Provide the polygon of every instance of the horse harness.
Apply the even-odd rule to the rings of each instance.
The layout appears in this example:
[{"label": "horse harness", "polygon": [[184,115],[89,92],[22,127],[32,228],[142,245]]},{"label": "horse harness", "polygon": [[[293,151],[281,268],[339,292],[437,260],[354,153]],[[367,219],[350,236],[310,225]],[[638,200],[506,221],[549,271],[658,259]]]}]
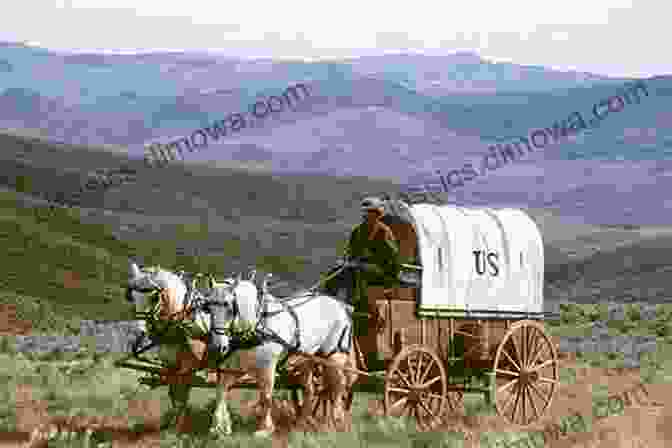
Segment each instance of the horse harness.
[{"label": "horse harness", "polygon": [[[299,320],[296,311],[287,302],[293,299],[301,298],[301,296],[293,297],[287,300],[275,301],[282,306],[281,310],[271,312],[267,310],[268,301],[265,297],[265,291],[259,290],[255,309],[256,321],[252,337],[246,336],[233,328],[234,321],[240,316],[237,293],[233,289],[232,311],[233,317],[229,326],[225,331],[231,341],[229,349],[223,358],[223,362],[236,351],[242,349],[250,349],[266,342],[276,342],[287,350],[287,356],[293,353],[297,353],[301,345]],[[160,318],[160,313],[164,289],[158,287],[138,289],[128,288],[127,295],[132,290],[145,294],[151,294],[152,307],[149,311],[141,312],[136,312],[136,318],[145,320],[148,324],[148,334],[144,333],[133,343],[133,353],[136,357],[141,354],[160,344],[162,339],[170,332],[180,329],[189,334],[188,324],[184,322],[189,316],[193,316],[196,310],[201,309],[212,315],[211,306],[219,304],[217,300],[210,298],[191,286],[190,282],[184,281],[187,289],[185,309],[168,316],[168,322]],[[267,326],[267,320],[283,312],[289,313],[295,321],[295,326],[293,336],[294,343],[290,344]],[[309,297],[306,301],[295,306],[302,305],[317,297],[317,291],[308,291],[304,297]],[[149,338],[151,342],[143,347],[140,347],[141,342]],[[210,331],[217,331],[212,327]]]},{"label": "horse harness", "polygon": [[[135,357],[141,354],[160,344],[161,340],[172,330],[173,331],[178,327],[188,333],[187,324],[183,322],[188,316],[193,315],[196,310],[203,306],[204,298],[200,292],[192,288],[189,282],[185,282],[187,289],[187,302],[183,310],[168,316],[169,323],[159,324],[165,319],[160,319],[160,314],[164,289],[159,287],[145,288],[128,288],[126,293],[128,299],[132,290],[136,291],[142,294],[151,294],[151,301],[153,305],[149,311],[135,312],[136,319],[145,320],[148,324],[148,334],[143,332],[134,342],[132,346],[132,351]],[[149,339],[150,343],[141,348],[140,345],[145,339]]]},{"label": "horse harness", "polygon": [[[297,353],[301,345],[299,320],[295,310],[284,301],[276,301],[282,306],[282,310],[271,312],[267,311],[268,300],[264,297],[266,292],[262,289],[258,289],[257,302],[255,307],[256,323],[253,333],[253,337],[244,340],[239,333],[232,329],[234,321],[240,316],[240,312],[237,295],[234,288],[233,292],[232,311],[233,317],[227,333],[231,340],[231,347],[225,357],[225,359],[238,349],[249,349],[267,342],[275,342],[281,345],[290,353]],[[295,322],[293,337],[295,344],[290,344],[267,326],[267,320],[283,312],[287,312],[291,315]]]}]

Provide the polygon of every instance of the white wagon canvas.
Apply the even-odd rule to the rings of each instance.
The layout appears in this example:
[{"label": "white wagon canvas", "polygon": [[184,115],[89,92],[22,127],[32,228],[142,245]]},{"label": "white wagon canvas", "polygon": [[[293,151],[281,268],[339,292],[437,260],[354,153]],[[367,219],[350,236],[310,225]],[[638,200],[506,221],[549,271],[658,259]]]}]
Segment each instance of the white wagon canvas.
[{"label": "white wagon canvas", "polygon": [[521,317],[521,312],[530,317],[543,311],[543,242],[536,223],[524,211],[512,209],[467,208],[454,206],[439,206],[428,204],[417,204],[409,208],[418,243],[418,259],[422,266],[422,287],[419,292],[418,305],[420,314],[440,312],[444,315],[467,315],[471,317]]}]

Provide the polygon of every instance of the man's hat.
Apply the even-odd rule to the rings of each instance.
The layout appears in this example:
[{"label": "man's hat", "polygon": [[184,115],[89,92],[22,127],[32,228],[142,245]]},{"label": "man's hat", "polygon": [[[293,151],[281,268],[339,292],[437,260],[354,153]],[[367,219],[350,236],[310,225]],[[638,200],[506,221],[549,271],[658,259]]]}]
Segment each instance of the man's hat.
[{"label": "man's hat", "polygon": [[362,200],[361,205],[361,210],[377,210],[384,214],[384,202],[380,198],[376,197],[367,197]]}]

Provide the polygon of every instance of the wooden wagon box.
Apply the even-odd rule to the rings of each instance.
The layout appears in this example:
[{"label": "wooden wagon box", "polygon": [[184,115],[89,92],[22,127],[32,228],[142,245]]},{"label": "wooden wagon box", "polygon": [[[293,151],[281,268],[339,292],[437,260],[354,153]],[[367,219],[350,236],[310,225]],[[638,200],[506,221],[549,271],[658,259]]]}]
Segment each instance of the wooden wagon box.
[{"label": "wooden wagon box", "polygon": [[375,346],[361,348],[366,351],[375,350],[387,358],[393,356],[405,344],[429,344],[436,347],[442,355],[447,353],[448,335],[460,330],[468,339],[469,349],[481,359],[492,353],[512,322],[521,319],[541,319],[543,315],[543,243],[538,228],[529,216],[520,210],[475,208],[421,204],[409,206],[398,200],[393,205],[388,206],[384,220],[399,241],[401,259],[415,261],[402,265],[402,279],[418,278],[412,287],[399,287],[386,291],[381,287],[369,287],[370,308],[374,304],[386,321],[385,327],[378,336]]},{"label": "wooden wagon box", "polygon": [[[557,378],[557,358],[554,347],[543,331],[543,242],[537,225],[524,211],[512,209],[470,208],[424,204],[409,205],[396,200],[383,219],[398,240],[402,259],[408,261],[402,278],[413,278],[412,271],[419,272],[414,281],[403,282],[396,288],[369,287],[367,307],[385,319],[377,334],[357,338],[361,352],[378,352],[386,361],[388,373],[398,367],[401,358],[414,351],[434,356],[446,371],[450,390],[457,394],[472,390],[485,393],[487,401],[494,396],[507,395],[502,391],[516,382],[510,379],[517,375],[521,382],[518,387],[531,388],[546,400],[539,405],[539,409],[548,409]],[[487,387],[467,388],[465,377],[474,373],[491,375]],[[508,419],[529,424],[532,420],[524,412],[515,411]],[[520,353],[522,345],[530,343],[529,353]],[[462,386],[454,386],[454,377],[464,382]],[[542,388],[541,383],[553,384],[550,390]],[[417,399],[417,392],[409,392],[408,398]],[[498,402],[497,409],[503,413],[504,404]],[[407,360],[406,368],[413,369],[411,361]],[[516,356],[522,356],[523,361],[516,363]],[[546,367],[550,367],[550,373],[543,373]]]}]

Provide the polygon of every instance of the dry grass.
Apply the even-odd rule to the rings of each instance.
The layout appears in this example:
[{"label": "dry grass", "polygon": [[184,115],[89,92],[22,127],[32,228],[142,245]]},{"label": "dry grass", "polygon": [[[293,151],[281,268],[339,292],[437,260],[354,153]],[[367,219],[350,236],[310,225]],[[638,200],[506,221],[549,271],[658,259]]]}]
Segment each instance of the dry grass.
[{"label": "dry grass", "polygon": [[[228,441],[216,442],[208,436],[212,402],[212,389],[193,389],[190,404],[190,416],[183,427],[162,432],[158,430],[160,416],[170,409],[165,387],[150,391],[137,385],[138,374],[132,371],[113,368],[113,356],[95,356],[85,353],[36,356],[11,353],[3,343],[5,353],[0,354],[0,380],[5,384],[0,401],[0,443],[24,443],[28,446],[102,446],[151,446],[218,447],[251,446],[323,447],[327,446],[387,447],[391,446],[428,447],[515,447],[518,440],[540,441],[546,436],[546,446],[630,446],[620,439],[645,440],[651,447],[669,435],[666,422],[672,419],[660,410],[672,390],[666,380],[668,371],[666,349],[670,345],[662,343],[657,355],[663,362],[648,362],[656,371],[646,385],[649,394],[643,402],[641,395],[634,401],[640,403],[604,418],[597,418],[605,412],[597,410],[607,397],[623,393],[642,381],[643,369],[622,369],[603,358],[601,367],[597,359],[567,354],[562,355],[561,384],[549,413],[539,422],[527,428],[513,428],[502,421],[479,395],[467,395],[463,414],[445,416],[441,425],[431,432],[419,432],[412,421],[383,417],[378,394],[357,393],[352,415],[344,431],[335,432],[314,421],[298,426],[285,391],[278,391],[273,412],[279,430],[272,440],[256,440],[252,435],[255,428],[253,413],[255,392],[247,390],[234,390],[230,401],[235,435]],[[549,328],[553,333],[562,332],[561,326]],[[582,425],[571,415],[582,415]]]}]

